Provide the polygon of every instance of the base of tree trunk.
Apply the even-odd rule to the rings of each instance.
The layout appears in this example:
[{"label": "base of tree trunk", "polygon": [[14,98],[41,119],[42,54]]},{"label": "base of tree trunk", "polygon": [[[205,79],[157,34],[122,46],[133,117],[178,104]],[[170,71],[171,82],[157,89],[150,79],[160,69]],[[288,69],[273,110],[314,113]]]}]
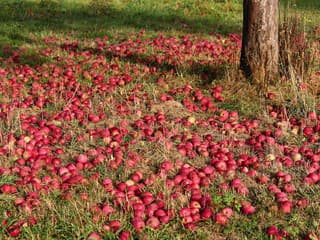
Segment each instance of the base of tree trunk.
[{"label": "base of tree trunk", "polygon": [[243,30],[240,66],[247,78],[252,80],[254,84],[258,85],[258,87],[265,88],[270,84],[274,83],[279,77],[279,39],[278,35],[279,29],[279,0],[244,0],[243,5]]}]

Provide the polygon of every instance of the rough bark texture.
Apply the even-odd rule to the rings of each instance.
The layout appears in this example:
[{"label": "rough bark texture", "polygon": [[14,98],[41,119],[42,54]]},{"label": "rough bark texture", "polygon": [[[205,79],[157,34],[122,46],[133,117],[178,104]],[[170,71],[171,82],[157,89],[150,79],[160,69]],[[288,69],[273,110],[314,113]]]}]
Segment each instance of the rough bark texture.
[{"label": "rough bark texture", "polygon": [[275,81],[278,76],[279,70],[279,43],[278,39],[279,23],[279,0],[243,0],[243,35],[242,40],[241,61],[240,66],[247,78],[251,79],[256,84],[261,87],[265,87],[274,81]]}]

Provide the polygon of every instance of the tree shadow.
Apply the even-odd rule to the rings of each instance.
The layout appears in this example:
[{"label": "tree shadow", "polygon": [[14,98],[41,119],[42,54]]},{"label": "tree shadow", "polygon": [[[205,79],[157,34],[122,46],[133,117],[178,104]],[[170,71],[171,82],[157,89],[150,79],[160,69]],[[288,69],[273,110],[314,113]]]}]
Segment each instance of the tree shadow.
[{"label": "tree shadow", "polygon": [[316,11],[320,11],[320,1],[318,0],[311,0],[297,1],[287,0],[283,0],[281,4],[285,8],[300,10]]},{"label": "tree shadow", "polygon": [[[126,29],[127,33],[140,32],[142,29],[155,34],[165,31],[175,31],[182,34],[196,34],[207,35],[211,33],[217,33],[222,35],[226,35],[232,32],[240,32],[242,22],[230,22],[222,19],[218,16],[199,17],[191,19],[177,13],[152,13],[136,10],[108,8],[102,13],[96,14],[80,7],[64,8],[54,4],[50,6],[45,6],[32,2],[22,0],[20,1],[12,1],[6,0],[0,2],[0,57],[5,58],[11,58],[13,52],[22,46],[37,44],[40,38],[45,36],[52,35],[61,34],[64,38],[69,36],[84,39],[107,36],[115,33],[119,29]],[[184,72],[191,74],[198,75],[202,80],[201,84],[205,85],[210,84],[212,79],[216,79],[221,77],[223,73],[223,67],[220,65],[215,66],[211,65],[204,65],[197,62],[192,62],[191,64],[183,68]],[[126,61],[143,64],[150,67],[155,67],[164,71],[177,71],[177,66],[165,63],[160,64],[145,57],[136,55],[122,60]],[[25,64],[31,66],[38,66],[51,60],[38,55],[31,51],[20,54],[19,59],[13,59],[19,64]],[[99,54],[96,49],[88,49],[95,54]],[[10,51],[2,51],[9,45]],[[113,53],[107,53],[111,59]],[[54,47],[61,47],[57,45]]]},{"label": "tree shadow", "polygon": [[0,2],[0,29],[1,33],[0,40],[0,45],[9,42],[14,45],[28,42],[28,36],[33,34],[37,36],[41,35],[58,33],[74,35],[80,38],[92,38],[104,36],[121,29],[125,29],[129,32],[139,31],[143,29],[150,32],[167,31],[177,31],[183,33],[206,34],[213,32],[221,34],[226,34],[232,32],[239,32],[241,27],[241,23],[230,22],[225,20],[220,16],[209,16],[193,18],[188,18],[180,14],[171,12],[151,12],[144,12],[138,9],[133,10],[128,8],[120,9],[110,8],[106,9],[101,13],[95,13],[82,7],[65,8],[61,6],[53,4],[48,6],[44,6],[35,2],[23,1],[11,1],[5,0]]},{"label": "tree shadow", "polygon": [[153,55],[138,54],[120,55],[114,50],[103,50],[95,48],[91,48],[78,49],[81,51],[88,51],[96,55],[103,55],[110,60],[114,58],[129,63],[136,64],[140,64],[152,68],[154,67],[162,72],[174,72],[179,75],[182,71],[185,74],[198,76],[200,80],[198,87],[202,87],[206,89],[211,85],[214,80],[220,79],[224,77],[226,73],[225,68],[230,65],[228,62],[223,63],[219,62],[214,64],[209,62],[203,63],[193,60],[191,62],[178,64],[173,64],[166,61],[159,63]]}]

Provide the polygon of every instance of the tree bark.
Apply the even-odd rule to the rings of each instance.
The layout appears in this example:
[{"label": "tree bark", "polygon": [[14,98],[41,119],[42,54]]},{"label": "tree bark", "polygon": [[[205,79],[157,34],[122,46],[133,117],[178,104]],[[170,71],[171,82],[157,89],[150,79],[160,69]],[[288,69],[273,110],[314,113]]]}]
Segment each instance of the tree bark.
[{"label": "tree bark", "polygon": [[274,83],[279,75],[279,17],[279,0],[243,0],[243,26],[242,47],[241,52],[240,67],[243,71],[246,77],[251,80],[260,87],[265,87],[272,83]]}]

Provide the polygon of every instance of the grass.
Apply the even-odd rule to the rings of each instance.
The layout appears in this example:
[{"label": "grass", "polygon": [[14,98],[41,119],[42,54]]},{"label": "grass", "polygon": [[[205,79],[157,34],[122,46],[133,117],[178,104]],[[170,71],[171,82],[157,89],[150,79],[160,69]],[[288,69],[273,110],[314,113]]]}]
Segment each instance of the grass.
[{"label": "grass", "polygon": [[174,5],[169,1],[123,1],[106,1],[102,0],[94,1],[85,0],[77,1],[62,0],[58,1],[39,1],[34,0],[18,1],[1,1],[1,14],[0,12],[1,25],[0,29],[1,35],[0,44],[10,43],[11,46],[22,44],[31,43],[37,38],[47,35],[59,34],[74,35],[81,38],[88,37],[95,37],[118,34],[122,33],[126,34],[144,29],[151,34],[158,31],[171,32],[199,33],[206,34],[213,32],[228,33],[240,29],[241,5],[238,1],[211,4],[200,1],[177,1]]},{"label": "grass", "polygon": [[[288,239],[300,239],[308,233],[319,229],[319,186],[306,186],[301,184],[306,168],[279,166],[274,161],[270,168],[260,169],[258,165],[251,168],[271,177],[271,182],[278,182],[273,173],[279,170],[288,171],[293,177],[297,191],[291,196],[297,199],[307,198],[312,203],[305,209],[296,208],[289,216],[280,213],[274,196],[267,191],[266,185],[260,185],[238,170],[236,175],[251,186],[249,196],[241,196],[232,189],[221,194],[218,184],[230,181],[232,177],[218,176],[203,192],[209,195],[213,203],[215,212],[227,207],[232,207],[236,215],[224,226],[216,225],[213,220],[200,222],[196,231],[184,230],[181,218],[175,216],[170,224],[161,226],[157,231],[147,227],[137,234],[130,223],[132,211],[125,212],[122,205],[116,207],[117,211],[109,216],[100,215],[91,209],[114,203],[114,196],[106,192],[102,184],[103,179],[110,178],[115,183],[126,182],[135,171],[141,171],[146,179],[156,173],[161,163],[168,160],[178,165],[180,160],[200,169],[211,160],[197,154],[194,159],[179,154],[174,145],[188,142],[194,133],[204,138],[208,134],[223,146],[217,150],[223,152],[227,148],[238,154],[260,155],[265,153],[247,146],[240,148],[232,141],[242,141],[257,132],[275,128],[275,122],[280,120],[269,117],[268,109],[277,110],[284,107],[289,117],[302,118],[319,106],[319,89],[313,87],[311,80],[306,79],[310,92],[298,92],[300,98],[291,100],[293,95],[291,83],[283,83],[275,89],[269,89],[277,94],[276,99],[265,99],[258,95],[253,87],[243,79],[237,68],[237,63],[203,63],[207,58],[214,59],[220,57],[194,51],[188,58],[192,62],[183,62],[176,65],[168,60],[161,63],[150,57],[156,55],[167,57],[175,44],[169,43],[166,49],[158,49],[149,43],[160,35],[180,41],[186,36],[196,43],[212,42],[227,48],[234,46],[225,42],[230,33],[240,34],[242,21],[242,0],[207,1],[203,0],[123,0],[1,0],[0,5],[0,58],[0,67],[13,69],[0,86],[8,84],[12,76],[20,78],[15,69],[26,65],[34,69],[38,67],[52,72],[51,63],[58,67],[65,67],[72,62],[77,64],[81,61],[82,67],[92,75],[86,76],[82,70],[75,74],[79,87],[73,89],[73,83],[67,87],[70,95],[57,95],[46,93],[51,102],[40,108],[35,107],[19,110],[46,120],[41,111],[51,114],[62,111],[79,95],[86,90],[88,101],[84,93],[79,107],[92,106],[84,114],[102,112],[108,116],[106,120],[97,124],[78,121],[54,120],[53,124],[63,128],[64,134],[71,138],[54,146],[63,149],[65,153],[60,157],[63,165],[71,164],[78,154],[94,149],[107,147],[109,143],[95,132],[99,128],[119,127],[127,121],[129,132],[120,136],[125,161],[118,167],[110,167],[115,158],[113,154],[106,155],[104,162],[81,173],[86,180],[83,184],[72,185],[62,194],[58,189],[40,193],[41,206],[33,205],[31,212],[13,204],[16,197],[26,198],[30,191],[35,191],[35,185],[31,181],[21,187],[16,195],[0,194],[0,221],[8,221],[7,227],[16,224],[33,216],[37,218],[38,224],[27,223],[22,229],[19,239],[86,239],[90,232],[98,232],[106,239],[117,239],[121,230],[131,230],[134,239],[270,239],[265,233],[268,226],[275,225],[290,232]],[[219,84],[223,86],[224,101],[215,103],[219,109],[239,112],[240,120],[260,119],[262,128],[248,131],[223,129],[228,125],[218,120],[217,114],[205,111],[188,112],[181,103],[186,99],[197,105],[193,94],[188,95],[178,91],[189,83],[193,90],[199,88],[205,96],[210,96],[210,89]],[[301,1],[290,1],[289,10],[286,2],[281,1],[283,11],[301,15],[309,34],[320,21],[320,4],[318,0]],[[142,135],[143,130],[133,127],[132,123],[146,115],[154,118],[159,111],[165,111],[166,125],[154,123],[148,124],[160,136],[166,135],[165,126],[170,133],[173,147],[168,147],[166,143]],[[115,91],[100,92],[95,86],[93,74],[101,74],[108,79],[126,72],[134,77],[133,82],[117,87]],[[319,145],[317,141],[310,147],[302,133],[291,133],[289,128],[276,142],[290,148],[297,148],[305,144],[316,152]],[[1,145],[7,141],[4,136],[13,131],[17,136],[24,132],[19,124],[18,113],[0,122]],[[165,199],[170,199],[173,190],[168,189],[164,179],[156,179],[152,186],[145,186],[139,191],[150,191],[155,197],[163,194]],[[170,200],[168,205],[176,210],[186,205],[192,194],[179,184],[180,196]],[[84,56],[72,56],[72,50],[63,50],[60,44],[75,41],[80,45],[74,52],[88,51],[93,53],[93,60],[83,63]],[[101,51],[98,46],[99,40],[108,45],[133,42],[138,44],[131,48],[121,44],[119,49],[126,48],[134,53],[129,57],[105,46]],[[243,216],[240,202],[248,200],[258,207],[257,215]],[[0,174],[0,184],[15,184],[18,178],[17,173]],[[121,229],[113,233],[102,228],[112,219],[121,219]],[[17,156],[9,157],[2,155],[0,159],[1,168],[15,167]],[[169,94],[178,103],[174,107],[166,106],[158,99],[161,94]],[[8,86],[8,91],[0,95],[1,103],[12,103],[11,93],[15,91]],[[56,174],[44,168],[38,173],[40,178],[47,176],[61,180]],[[10,239],[4,222],[1,223],[0,239]],[[93,61],[110,62],[110,69],[103,69],[105,65],[92,68]],[[37,82],[49,85],[50,78],[42,74]],[[11,61],[12,54],[16,51],[20,53],[20,63]],[[141,159],[136,166],[130,166],[127,161],[136,157]],[[34,79],[24,85],[26,93],[33,87]],[[53,35],[58,38],[47,44],[42,40]],[[198,120],[190,125],[185,123],[190,116]],[[132,112],[120,115],[121,106]],[[173,178],[178,172],[176,168],[168,175]],[[269,145],[267,151],[280,152]],[[42,54],[46,49],[51,49],[54,53]],[[137,97],[140,101],[130,101],[131,96]],[[210,120],[215,128],[205,126]],[[88,200],[84,200],[81,194],[88,194]],[[233,50],[235,59],[240,54]],[[217,40],[216,34],[220,34],[222,40]],[[115,64],[120,70],[111,69]],[[135,90],[140,83],[142,90]],[[129,151],[137,154],[130,157]],[[158,83],[161,77],[163,81],[162,85]],[[178,90],[176,95],[170,90]],[[91,93],[88,88],[98,92]],[[58,81],[64,81],[62,76]],[[57,60],[58,55],[62,61]]]},{"label": "grass", "polygon": [[[181,32],[188,33],[198,33],[206,35],[213,32],[218,33],[227,34],[231,32],[240,32],[242,21],[242,10],[241,1],[237,0],[215,1],[214,2],[183,0],[177,1],[173,4],[169,1],[137,1],[129,0],[125,1],[109,0],[111,1],[99,0],[96,1],[84,0],[75,1],[71,0],[15,0],[7,1],[5,0],[0,3],[1,8],[0,17],[1,21],[0,30],[1,35],[0,44],[4,45],[17,46],[23,44],[31,44],[41,36],[61,34],[66,35],[73,35],[80,38],[91,37],[96,37],[121,33],[126,34],[144,29],[151,34],[155,34],[159,31],[166,32],[172,34]],[[305,20],[309,25],[315,26],[319,19],[318,12],[319,8],[319,2],[310,0],[311,1],[293,1],[282,2],[282,6],[286,6],[290,2],[290,11],[298,11],[304,14]]]}]

